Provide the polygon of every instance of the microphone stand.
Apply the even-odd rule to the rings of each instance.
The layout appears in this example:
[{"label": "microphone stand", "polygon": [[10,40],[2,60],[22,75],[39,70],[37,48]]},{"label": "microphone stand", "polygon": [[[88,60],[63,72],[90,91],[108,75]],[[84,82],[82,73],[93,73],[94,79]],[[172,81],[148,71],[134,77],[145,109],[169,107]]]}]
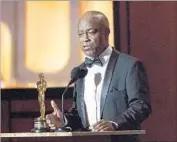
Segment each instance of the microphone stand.
[{"label": "microphone stand", "polygon": [[72,131],[71,128],[67,127],[65,127],[65,123],[64,110],[64,96],[66,93],[70,85],[72,84],[73,80],[71,80],[66,87],[63,93],[62,94],[62,101],[61,99],[62,103],[61,101],[62,105],[61,103],[62,107],[62,112],[63,116],[64,126],[57,129],[56,132],[68,132]]},{"label": "microphone stand", "polygon": [[88,71],[86,68],[82,68],[77,67],[73,68],[73,69],[71,73],[71,79],[67,86],[62,94],[62,110],[63,116],[64,126],[57,129],[56,131],[59,132],[68,132],[73,130],[69,127],[65,127],[65,123],[64,110],[64,96],[66,93],[66,92],[71,84],[75,82],[77,79],[85,77]]}]

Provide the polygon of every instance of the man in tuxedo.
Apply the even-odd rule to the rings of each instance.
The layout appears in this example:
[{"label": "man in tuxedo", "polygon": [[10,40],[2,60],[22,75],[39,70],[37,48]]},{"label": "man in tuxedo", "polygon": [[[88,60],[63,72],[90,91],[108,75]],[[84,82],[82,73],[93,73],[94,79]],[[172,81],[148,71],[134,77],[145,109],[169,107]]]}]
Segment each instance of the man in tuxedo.
[{"label": "man in tuxedo", "polygon": [[[109,27],[109,23],[107,17],[102,13],[98,11],[87,11],[82,17],[79,22],[78,29],[78,33],[80,42],[82,46],[82,50],[85,55],[85,61],[79,67],[85,67],[89,70],[85,78],[78,79],[75,84],[74,97],[73,107],[68,112],[64,114],[65,122],[63,119],[63,115],[60,110],[57,106],[54,101],[50,101],[54,111],[53,113],[46,116],[47,122],[51,128],[56,129],[60,127],[65,125],[72,128],[72,130],[80,130],[88,128],[89,130],[98,132],[103,131],[130,130],[140,129],[140,124],[150,115],[151,111],[147,74],[142,62],[139,59],[117,51],[109,45],[108,39],[110,31]],[[125,142],[137,142],[139,137],[132,135],[134,136],[126,136],[112,137],[115,141],[119,140]]]}]

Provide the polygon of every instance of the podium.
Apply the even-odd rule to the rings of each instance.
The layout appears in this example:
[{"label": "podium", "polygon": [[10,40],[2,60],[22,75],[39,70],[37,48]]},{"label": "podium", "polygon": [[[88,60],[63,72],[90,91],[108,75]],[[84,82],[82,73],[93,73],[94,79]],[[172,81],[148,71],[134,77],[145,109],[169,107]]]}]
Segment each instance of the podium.
[{"label": "podium", "polygon": [[14,142],[53,142],[110,142],[110,136],[117,135],[117,136],[126,135],[141,135],[146,133],[146,131],[144,130],[125,130],[123,131],[113,131],[95,132],[80,132],[82,131],[74,132],[52,132],[34,133],[25,132],[23,133],[2,133],[0,134],[1,140],[3,142],[9,142],[7,141]]}]

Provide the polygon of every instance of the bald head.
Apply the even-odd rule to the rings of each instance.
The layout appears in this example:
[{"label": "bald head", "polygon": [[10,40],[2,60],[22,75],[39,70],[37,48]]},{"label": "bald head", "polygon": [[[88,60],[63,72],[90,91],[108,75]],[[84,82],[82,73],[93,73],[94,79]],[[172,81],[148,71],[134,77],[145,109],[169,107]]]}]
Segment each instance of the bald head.
[{"label": "bald head", "polygon": [[91,57],[99,56],[108,46],[108,37],[110,32],[108,19],[107,18],[104,14],[98,11],[89,11],[85,13],[84,14],[79,21],[78,30],[79,37],[81,44],[82,44],[84,53],[88,56],[93,56]]},{"label": "bald head", "polygon": [[107,29],[109,32],[109,23],[107,18],[102,12],[98,11],[89,11],[85,12],[83,16],[80,18],[79,23],[79,24],[84,21],[94,21],[94,23],[99,23],[100,27],[103,28]]}]

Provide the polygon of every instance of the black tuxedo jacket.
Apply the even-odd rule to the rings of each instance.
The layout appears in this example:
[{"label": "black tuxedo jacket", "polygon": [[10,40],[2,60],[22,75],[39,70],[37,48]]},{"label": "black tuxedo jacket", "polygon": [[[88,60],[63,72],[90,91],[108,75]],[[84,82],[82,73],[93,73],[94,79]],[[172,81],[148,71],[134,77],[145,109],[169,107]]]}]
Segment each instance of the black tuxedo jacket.
[{"label": "black tuxedo jacket", "polygon": [[[145,69],[141,61],[133,57],[123,53],[117,52],[113,47],[113,49],[106,71],[102,89],[101,98],[100,113],[101,119],[117,122],[118,126],[118,130],[133,130],[140,129],[140,125],[142,121],[143,121],[148,117],[151,112],[150,100],[149,93],[149,88],[146,70]],[[71,109],[65,114],[68,121],[68,125],[74,130],[82,129],[83,128],[87,128],[86,117],[86,111],[84,101],[84,79],[79,79],[75,84],[74,97],[73,95],[74,100],[72,109]],[[118,137],[112,137],[113,139],[125,142],[136,142],[138,137],[136,136],[120,136]],[[79,65],[84,67],[84,64]]]}]

